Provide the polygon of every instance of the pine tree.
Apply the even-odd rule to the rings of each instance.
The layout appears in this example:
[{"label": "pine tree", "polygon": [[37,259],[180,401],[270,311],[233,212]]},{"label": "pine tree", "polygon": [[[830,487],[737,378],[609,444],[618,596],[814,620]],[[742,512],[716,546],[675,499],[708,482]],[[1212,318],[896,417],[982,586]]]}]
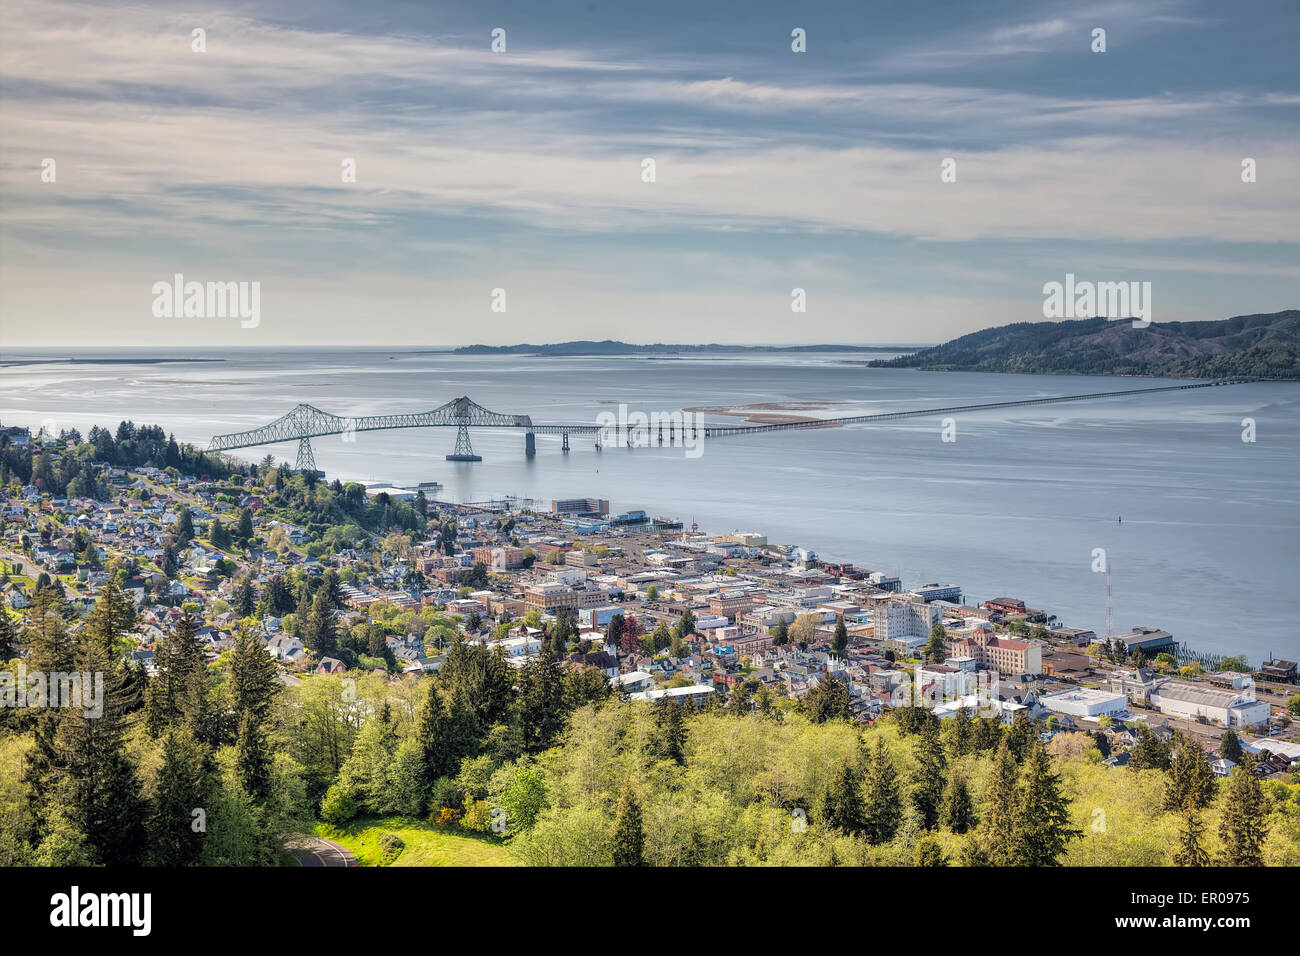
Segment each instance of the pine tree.
[{"label": "pine tree", "polygon": [[1227,729],[1222,736],[1219,750],[1220,756],[1237,764],[1242,762],[1244,751],[1235,730]]},{"label": "pine tree", "polygon": [[1018,796],[1018,818],[1015,822],[1013,859],[1017,865],[1034,866],[1055,866],[1071,838],[1080,837],[1082,832],[1069,827],[1069,801],[1062,795],[1059,775],[1053,773],[1050,759],[1040,741],[1035,741],[1026,760]]},{"label": "pine tree", "polygon": [[264,801],[271,792],[271,758],[265,737],[252,713],[246,711],[241,718],[237,738],[236,766],[239,778],[244,789],[256,802]]},{"label": "pine tree", "polygon": [[923,827],[928,830],[935,828],[938,824],[945,786],[944,774],[946,766],[946,760],[940,738],[940,731],[936,721],[927,721],[921,732],[916,751],[918,766],[912,777],[912,803],[920,815]]},{"label": "pine tree", "polygon": [[253,537],[254,529],[251,510],[246,507],[242,507],[239,513],[236,530],[234,537],[242,543],[246,543]]},{"label": "pine tree", "polygon": [[202,829],[195,831],[193,810],[206,808],[209,782],[205,769],[203,750],[186,730],[170,729],[165,739],[163,749],[163,764],[159,771],[156,793],[148,825],[151,863],[162,866],[183,866],[196,864],[200,856],[204,834]]},{"label": "pine tree", "polygon": [[540,653],[526,664],[519,674],[519,691],[520,715],[525,747],[530,753],[537,753],[550,747],[562,730],[565,717],[563,674],[554,655]]},{"label": "pine tree", "polygon": [[846,626],[842,615],[840,615],[837,620],[832,639],[831,646],[832,653],[839,657],[843,657],[847,648],[848,642],[848,638]]},{"label": "pine tree", "polygon": [[685,746],[687,738],[687,729],[682,707],[667,697],[661,697],[655,704],[657,729],[659,734],[657,742],[657,751],[663,758],[672,760],[679,765],[685,765]]},{"label": "pine tree", "polygon": [[317,592],[311,606],[305,633],[304,643],[319,659],[336,654],[338,649],[334,612],[325,589],[321,587]]},{"label": "pine tree", "polygon": [[1170,766],[1171,747],[1162,741],[1144,724],[1139,724],[1136,730],[1138,741],[1130,756],[1128,767],[1133,770],[1153,769],[1168,770]]},{"label": "pine tree", "polygon": [[789,631],[788,624],[784,617],[780,617],[772,632],[774,646],[783,646],[789,642]]},{"label": "pine tree", "polygon": [[852,696],[845,680],[824,674],[816,686],[804,695],[800,702],[800,709],[813,723],[822,723],[832,720],[850,720],[852,716]]},{"label": "pine tree", "polygon": [[1215,780],[1201,745],[1195,740],[1180,734],[1177,739],[1177,747],[1170,765],[1169,778],[1163,808],[1169,810],[1189,809],[1195,811],[1204,809],[1212,803],[1216,793]]},{"label": "pine tree", "polygon": [[116,641],[131,632],[136,620],[134,604],[118,585],[116,581],[111,578],[103,587],[94,607],[87,618],[85,631],[88,637],[98,641],[110,656],[114,654]]},{"label": "pine tree", "polygon": [[251,714],[257,721],[264,721],[268,716],[272,701],[280,686],[276,674],[276,666],[266,647],[254,632],[241,627],[237,633],[229,661],[229,684],[234,712],[238,715]]},{"label": "pine tree", "polygon": [[959,707],[954,716],[951,737],[951,743],[954,757],[960,757],[970,753],[975,749],[974,730],[970,708]]},{"label": "pine tree", "polygon": [[1178,866],[1191,867],[1202,867],[1210,865],[1210,856],[1202,844],[1204,825],[1199,813],[1194,809],[1187,809],[1184,816],[1184,825],[1180,835],[1179,846],[1173,857],[1173,863]]},{"label": "pine tree", "polygon": [[255,595],[250,576],[243,576],[235,587],[233,598],[233,609],[238,617],[246,617],[252,614],[255,608]]},{"label": "pine tree", "polygon": [[843,760],[820,794],[814,812],[816,820],[827,828],[854,835],[864,832],[868,825],[866,809],[863,800],[861,775],[851,760]]},{"label": "pine tree", "polygon": [[684,609],[681,617],[672,630],[672,635],[683,639],[689,636],[694,632],[696,623],[694,613],[688,604]]},{"label": "pine tree", "polygon": [[948,865],[948,861],[943,853],[941,844],[933,835],[926,835],[918,841],[914,854],[913,865],[919,867],[940,867]]},{"label": "pine tree", "polygon": [[986,794],[986,801],[980,826],[980,834],[984,852],[990,865],[997,866],[1013,865],[1015,832],[1018,807],[1016,788],[1017,769],[1006,738],[1000,743],[994,759],[992,773]]},{"label": "pine tree", "polygon": [[640,804],[630,784],[625,782],[621,791],[615,813],[613,836],[613,861],[615,866],[636,867],[643,865],[644,840],[642,828],[642,814]]},{"label": "pine tree", "polygon": [[195,538],[195,531],[192,516],[188,508],[180,504],[177,508],[177,519],[172,529],[172,534],[180,545],[187,544]]},{"label": "pine tree", "polygon": [[876,746],[868,769],[866,781],[866,806],[863,832],[870,843],[879,844],[887,842],[893,838],[902,822],[903,808],[897,773],[883,740],[877,739]]},{"label": "pine tree", "polygon": [[942,623],[937,623],[932,627],[925,650],[925,658],[928,662],[937,663],[942,663],[947,656],[946,645],[947,636],[946,631]]},{"label": "pine tree", "polygon": [[16,655],[16,642],[19,628],[14,619],[9,614],[7,609],[0,607],[0,666]]},{"label": "pine tree", "polygon": [[1244,759],[1232,772],[1223,799],[1220,832],[1224,845],[1220,861],[1223,866],[1263,866],[1263,845],[1269,829],[1267,822],[1268,805],[1252,760]]},{"label": "pine tree", "polygon": [[975,814],[973,801],[964,777],[956,771],[950,775],[944,790],[939,823],[955,834],[964,834],[975,828],[977,821]]},{"label": "pine tree", "polygon": [[194,706],[203,703],[194,698],[197,690],[195,675],[205,667],[197,637],[198,621],[187,610],[181,616],[171,632],[156,642],[154,650],[155,673],[150,682],[147,693],[147,719],[150,733],[157,738],[166,727],[181,720],[189,710],[192,717]]},{"label": "pine tree", "polygon": [[621,614],[614,614],[608,623],[605,635],[605,644],[616,651],[621,645],[625,627],[625,617]]}]

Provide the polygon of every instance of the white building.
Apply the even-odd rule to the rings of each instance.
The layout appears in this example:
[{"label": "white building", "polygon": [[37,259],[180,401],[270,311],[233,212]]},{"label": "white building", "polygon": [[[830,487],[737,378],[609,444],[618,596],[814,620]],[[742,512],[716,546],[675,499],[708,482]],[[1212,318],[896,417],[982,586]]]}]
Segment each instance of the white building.
[{"label": "white building", "polygon": [[1169,681],[1155,688],[1150,697],[1152,705],[1162,713],[1170,716],[1190,719],[1203,717],[1210,722],[1225,727],[1244,727],[1267,722],[1270,712],[1269,704],[1256,700],[1252,694],[1210,688],[1183,682]]},{"label": "white building", "polygon": [[1104,715],[1117,715],[1127,712],[1128,701],[1125,695],[1089,688],[1077,688],[1041,697],[1040,702],[1044,707],[1053,712],[1079,718],[1097,718]]}]

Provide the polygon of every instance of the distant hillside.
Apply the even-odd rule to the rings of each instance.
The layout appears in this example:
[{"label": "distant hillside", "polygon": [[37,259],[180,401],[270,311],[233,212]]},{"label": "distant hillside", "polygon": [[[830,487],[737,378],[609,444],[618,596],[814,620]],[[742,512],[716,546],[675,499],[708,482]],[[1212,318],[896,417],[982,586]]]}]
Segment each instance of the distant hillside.
[{"label": "distant hillside", "polygon": [[872,367],[905,367],[937,370],[1126,375],[1198,378],[1238,376],[1300,380],[1300,309],[1275,313],[1241,316],[1217,321],[1154,323],[1143,329],[1134,329],[1130,320],[1095,319],[1011,324],[967,334],[941,345],[896,358],[869,362]]},{"label": "distant hillside", "polygon": [[659,344],[636,345],[612,340],[598,341],[574,341],[541,345],[523,344],[507,346],[474,345],[457,348],[453,351],[458,354],[523,354],[576,356],[581,355],[654,354],[733,351],[738,352],[824,352],[833,351],[856,352],[894,352],[916,346],[863,346],[828,344],[796,346],[766,346]]}]

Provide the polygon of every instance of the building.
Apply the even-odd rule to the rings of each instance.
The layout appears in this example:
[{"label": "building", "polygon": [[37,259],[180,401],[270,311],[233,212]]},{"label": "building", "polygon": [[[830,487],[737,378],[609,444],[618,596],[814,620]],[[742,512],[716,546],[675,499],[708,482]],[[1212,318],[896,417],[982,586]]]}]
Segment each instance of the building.
[{"label": "building", "polygon": [[972,656],[980,669],[995,670],[1004,675],[1037,675],[1043,673],[1042,646],[1039,642],[995,636],[985,631],[980,630],[975,632],[967,639],[948,641],[948,654],[955,656]]},{"label": "building", "polygon": [[1270,711],[1268,702],[1258,701],[1251,693],[1217,689],[1184,682],[1170,680],[1158,685],[1151,694],[1151,704],[1163,714],[1178,718],[1201,718],[1219,726],[1237,728],[1267,723]]},{"label": "building", "polygon": [[713,614],[725,617],[732,621],[752,610],[758,603],[756,598],[748,592],[722,591],[710,597],[709,602],[709,609]]},{"label": "building", "polygon": [[1288,660],[1273,659],[1262,663],[1257,674],[1258,678],[1289,683],[1295,683],[1297,679],[1297,662]]},{"label": "building", "polygon": [[502,571],[516,569],[523,566],[525,557],[523,549],[511,546],[483,546],[473,549],[474,562],[483,564],[491,571]]},{"label": "building", "polygon": [[586,498],[577,498],[573,499],[566,499],[552,500],[550,513],[558,515],[591,515],[603,517],[609,514],[610,508],[608,499]]},{"label": "building", "polygon": [[576,589],[559,582],[546,582],[527,586],[524,590],[525,605],[528,611],[536,610],[545,614],[552,614],[561,609],[577,611],[582,608],[594,607],[607,603],[608,595],[602,591]]},{"label": "building", "polygon": [[927,639],[933,626],[942,620],[942,610],[923,601],[891,600],[879,605],[873,609],[872,618],[875,639],[882,640],[904,637],[922,637]]},{"label": "building", "polygon": [[733,543],[754,548],[767,546],[767,536],[754,532],[735,532],[719,536],[717,540],[724,543]]},{"label": "building", "polygon": [[1162,652],[1168,652],[1173,653],[1176,649],[1176,644],[1169,632],[1154,628],[1142,626],[1137,626],[1128,633],[1114,636],[1114,638],[1124,643],[1130,655],[1136,650],[1141,649],[1145,657],[1149,659]]},{"label": "building", "polygon": [[952,585],[942,585],[933,583],[910,589],[911,593],[915,594],[922,600],[927,603],[938,600],[947,601],[957,604],[962,604],[962,591],[960,587]]},{"label": "building", "polygon": [[1047,709],[1055,713],[1081,718],[1097,718],[1104,715],[1111,716],[1126,713],[1128,708],[1128,698],[1123,694],[1088,688],[1078,688],[1040,697],[1040,703]]},{"label": "building", "polygon": [[568,552],[565,556],[565,564],[569,566],[578,567],[590,567],[599,564],[599,558],[596,552],[588,550],[574,550]]}]

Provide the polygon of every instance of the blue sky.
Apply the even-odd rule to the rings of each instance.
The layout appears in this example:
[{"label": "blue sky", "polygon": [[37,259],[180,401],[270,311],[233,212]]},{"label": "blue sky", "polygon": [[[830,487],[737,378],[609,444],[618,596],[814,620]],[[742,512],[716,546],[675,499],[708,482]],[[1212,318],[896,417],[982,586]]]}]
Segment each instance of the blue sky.
[{"label": "blue sky", "polygon": [[[9,0],[0,45],[0,338],[5,345],[445,345],[598,338],[650,341],[929,343],[989,325],[1042,319],[1042,286],[1071,272],[1081,279],[1151,281],[1154,321],[1210,319],[1300,306],[1300,13],[1293,2],[1001,3],[440,3],[436,2],[87,4],[60,0]],[[154,318],[151,287],[180,271],[188,280],[261,282],[262,321]],[[806,289],[808,313],[791,313],[792,288]],[[807,53],[791,52],[792,28],[807,30]],[[490,312],[492,289],[506,289],[507,312]],[[956,159],[957,182],[940,182],[940,162]],[[1241,182],[1242,158],[1256,159],[1257,182]],[[506,52],[490,52],[491,30],[506,30]],[[341,182],[342,159],[356,160],[357,182]],[[1106,53],[1090,52],[1095,27],[1106,30]],[[191,51],[192,29],[206,30],[206,53]],[[56,182],[41,182],[42,159],[56,160]],[[640,181],[644,158],[656,160],[656,182]]]}]

